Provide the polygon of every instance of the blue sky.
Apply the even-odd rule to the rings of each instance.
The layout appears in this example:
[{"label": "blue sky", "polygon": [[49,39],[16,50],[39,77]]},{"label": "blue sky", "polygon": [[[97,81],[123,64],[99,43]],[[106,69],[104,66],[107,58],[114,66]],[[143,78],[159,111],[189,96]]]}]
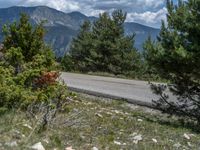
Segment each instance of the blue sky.
[{"label": "blue sky", "polygon": [[[131,22],[135,22],[154,27],[159,28],[160,26],[161,20],[165,20],[167,11],[166,6],[165,7],[166,0],[0,0],[0,7],[3,8],[14,6],[36,6],[43,5],[51,7],[61,11],[66,12],[79,11],[86,15],[91,16],[98,16],[98,14],[105,11],[110,12],[111,12],[115,9],[122,9],[128,13],[126,22],[127,21]],[[175,2],[178,0],[174,0]]]}]

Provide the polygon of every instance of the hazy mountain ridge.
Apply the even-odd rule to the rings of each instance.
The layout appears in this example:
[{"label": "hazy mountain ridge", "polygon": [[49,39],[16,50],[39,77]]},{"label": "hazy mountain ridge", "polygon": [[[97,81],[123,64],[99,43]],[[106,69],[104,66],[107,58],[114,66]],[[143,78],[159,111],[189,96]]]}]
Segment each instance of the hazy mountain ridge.
[{"label": "hazy mountain ridge", "polygon": [[[45,39],[46,40],[48,44],[52,45],[53,48],[57,56],[61,56],[67,51],[69,44],[71,40],[78,32],[80,26],[83,22],[84,20],[88,20],[93,21],[98,18],[93,17],[89,17],[79,12],[64,13],[55,9],[44,6],[30,7],[20,7],[14,6],[16,7],[4,8],[0,9],[0,28],[1,28],[3,24],[7,23],[12,22],[19,19],[20,17],[20,13],[24,13],[23,12],[27,13],[30,17],[33,24],[37,24],[43,20],[47,20],[47,23],[45,25],[47,32]],[[125,33],[127,34],[131,34],[136,33],[135,41],[135,45],[138,49],[142,49],[142,44],[149,35],[151,35],[154,40],[159,32],[159,29],[156,29],[149,27],[136,23],[130,22],[126,22],[125,25]],[[0,40],[2,40],[2,35],[0,32]]]}]

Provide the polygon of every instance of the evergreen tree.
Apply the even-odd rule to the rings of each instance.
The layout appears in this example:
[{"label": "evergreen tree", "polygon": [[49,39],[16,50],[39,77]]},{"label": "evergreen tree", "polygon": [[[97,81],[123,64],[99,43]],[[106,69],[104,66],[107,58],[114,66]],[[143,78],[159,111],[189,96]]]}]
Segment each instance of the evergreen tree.
[{"label": "evergreen tree", "polygon": [[139,59],[139,55],[135,48],[133,47],[134,43],[134,35],[128,36],[124,36],[124,22],[126,18],[126,13],[124,13],[120,10],[117,10],[112,13],[112,17],[107,13],[100,14],[99,19],[95,21],[92,25],[88,22],[85,22],[81,27],[80,32],[76,38],[72,41],[69,55],[70,55],[75,67],[75,70],[82,71],[94,71],[107,72],[117,74],[126,74],[132,70],[136,70],[138,65]]},{"label": "evergreen tree", "polygon": [[[168,80],[171,84],[167,86],[163,85],[159,86],[153,86],[154,92],[161,96],[160,100],[155,102],[156,106],[165,112],[175,114],[186,116],[197,119],[200,123],[200,58],[200,18],[200,1],[197,0],[179,1],[178,5],[174,5],[173,2],[168,0],[167,3],[168,12],[167,19],[168,24],[166,26],[163,21],[160,34],[158,38],[158,42],[146,41],[146,58],[149,64],[153,67],[157,69],[157,73],[163,78]],[[177,100],[172,100],[172,102],[164,91],[167,87],[177,98]]]},{"label": "evergreen tree", "polygon": [[[93,44],[93,42],[91,34],[91,24],[89,21],[85,21],[81,27],[80,26],[80,31],[76,38],[73,39],[71,44],[70,47],[69,56],[65,56],[63,60],[64,63],[65,59],[67,60],[71,59],[74,65],[74,69],[76,70],[83,71],[83,72],[88,71],[91,69],[92,69],[92,65],[94,60],[91,59],[92,55],[91,53]],[[68,62],[70,62],[69,60]]]}]

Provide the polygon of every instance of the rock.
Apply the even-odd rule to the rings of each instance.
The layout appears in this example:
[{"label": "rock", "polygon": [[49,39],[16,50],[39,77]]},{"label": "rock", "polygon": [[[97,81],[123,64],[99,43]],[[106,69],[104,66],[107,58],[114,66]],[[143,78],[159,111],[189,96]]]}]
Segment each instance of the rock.
[{"label": "rock", "polygon": [[30,147],[31,149],[38,150],[45,150],[45,149],[42,144],[43,143],[39,142]]},{"label": "rock", "polygon": [[133,139],[133,143],[138,144],[138,142],[142,140],[142,135],[139,134],[139,135],[134,136]]},{"label": "rock", "polygon": [[12,141],[14,142],[6,142],[5,145],[11,147],[16,147],[18,145],[16,141]]},{"label": "rock", "polygon": [[184,139],[185,138],[188,140],[190,140],[190,136],[188,134],[184,133],[183,137],[184,135]]},{"label": "rock", "polygon": [[113,111],[117,114],[119,114],[121,112],[117,110]]},{"label": "rock", "polygon": [[177,144],[172,145],[177,148],[181,147],[181,144],[179,143],[175,143]]},{"label": "rock", "polygon": [[98,113],[94,114],[98,117],[102,118],[104,117],[100,114]]},{"label": "rock", "polygon": [[110,112],[106,112],[107,115],[112,115],[112,113]]},{"label": "rock", "polygon": [[23,133],[22,136],[24,139],[26,137]]},{"label": "rock", "polygon": [[153,138],[152,137],[152,141],[155,143],[157,143],[157,140]]},{"label": "rock", "polygon": [[122,145],[121,142],[115,141],[114,140],[114,144],[118,145]]},{"label": "rock", "polygon": [[66,147],[65,150],[76,150],[72,148],[72,146],[68,147]]},{"label": "rock", "polygon": [[140,119],[137,119],[138,122],[142,122],[144,120]]},{"label": "rock", "polygon": [[128,115],[130,114],[126,112],[123,114]]},{"label": "rock", "polygon": [[23,124],[23,126],[28,128],[31,129],[33,128],[31,126],[27,124]]},{"label": "rock", "polygon": [[98,148],[97,147],[93,147],[92,150],[98,150]]}]

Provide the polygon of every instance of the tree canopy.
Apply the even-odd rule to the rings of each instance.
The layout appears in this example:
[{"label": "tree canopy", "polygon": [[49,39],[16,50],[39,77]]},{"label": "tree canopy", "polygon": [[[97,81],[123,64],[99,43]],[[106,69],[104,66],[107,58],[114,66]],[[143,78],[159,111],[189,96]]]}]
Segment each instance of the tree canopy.
[{"label": "tree canopy", "polygon": [[[153,42],[149,39],[145,44],[146,51],[145,52],[146,59],[151,66],[156,69],[158,74],[163,78],[167,80],[171,83],[167,86],[154,86],[154,91],[161,96],[160,100],[156,102],[157,107],[168,113],[174,113],[185,116],[189,116],[195,118],[200,122],[200,56],[200,12],[200,1],[197,0],[179,1],[178,5],[174,5],[172,1],[168,0],[167,3],[168,14],[167,15],[167,26],[163,21],[162,24],[160,34],[157,42]],[[177,97],[177,100],[171,101],[167,95],[162,92],[168,87],[173,94]]]},{"label": "tree canopy", "polygon": [[[111,16],[106,12],[99,15],[99,19],[97,19],[93,24],[88,21],[84,22],[77,37],[75,37],[72,41],[70,49],[68,56],[64,56],[63,63],[67,57],[71,59],[73,63],[75,71],[76,70],[85,72],[89,71],[93,71],[106,72],[117,74],[125,74],[133,70],[137,69],[137,64],[139,61],[139,54],[134,47],[134,34],[129,36],[125,36],[124,29],[124,23],[126,18],[126,14],[121,10],[114,10]],[[66,64],[62,64],[65,66]]]}]

